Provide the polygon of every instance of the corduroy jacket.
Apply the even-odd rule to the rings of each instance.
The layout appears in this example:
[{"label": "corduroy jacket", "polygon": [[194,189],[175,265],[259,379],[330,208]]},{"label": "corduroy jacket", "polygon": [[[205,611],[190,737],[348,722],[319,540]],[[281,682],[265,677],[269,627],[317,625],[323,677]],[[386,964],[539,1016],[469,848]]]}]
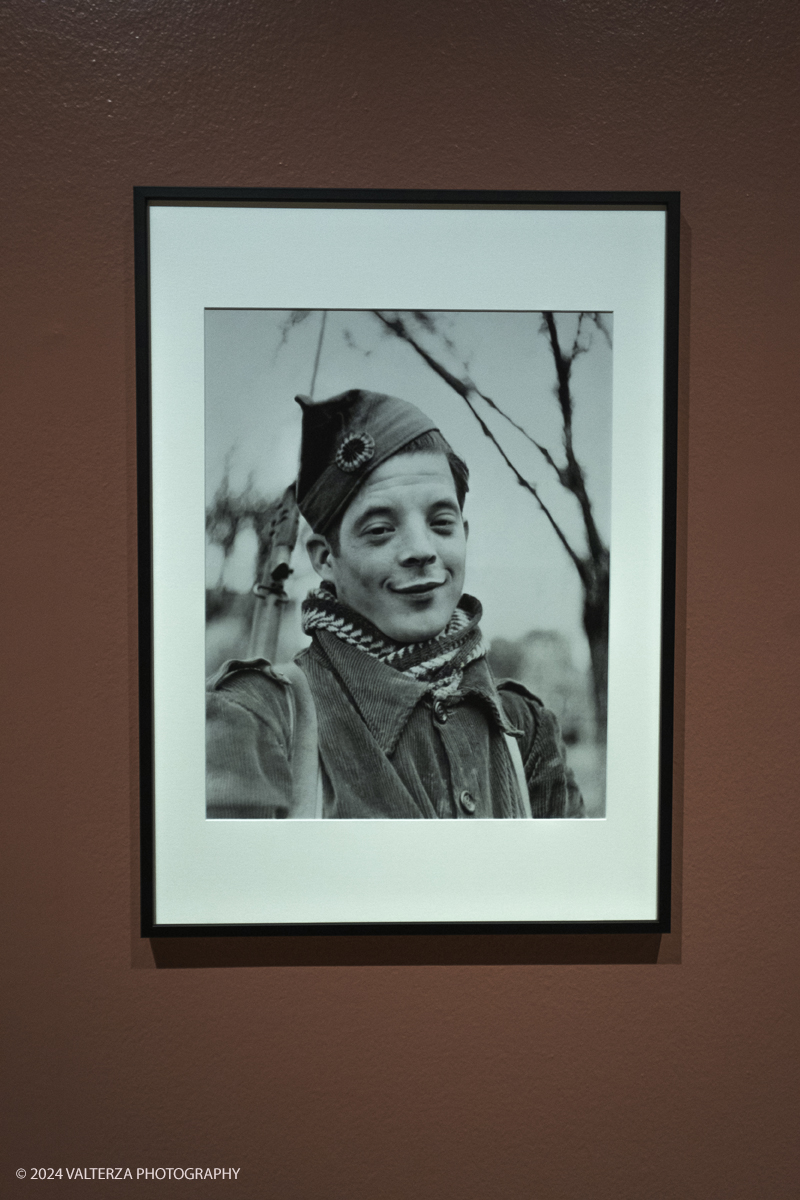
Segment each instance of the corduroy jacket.
[{"label": "corduroy jacket", "polygon": [[[485,658],[467,665],[459,692],[445,701],[432,702],[426,686],[322,629],[295,661],[308,679],[317,717],[325,818],[514,818],[526,816],[505,735],[518,738],[533,818],[568,818],[585,816],[582,797],[566,761],[566,752],[555,716],[522,685],[509,680],[496,684]],[[262,660],[227,662],[209,682],[207,698],[207,814],[210,819],[291,817],[292,751],[290,684],[276,676]]]}]

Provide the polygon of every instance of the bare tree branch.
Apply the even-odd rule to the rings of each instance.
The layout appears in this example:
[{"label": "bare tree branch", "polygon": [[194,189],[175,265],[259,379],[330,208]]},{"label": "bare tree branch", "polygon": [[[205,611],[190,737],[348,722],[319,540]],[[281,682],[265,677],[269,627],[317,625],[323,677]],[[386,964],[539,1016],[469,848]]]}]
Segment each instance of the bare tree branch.
[{"label": "bare tree branch", "polygon": [[610,350],[612,347],[612,340],[611,333],[606,323],[606,314],[599,312],[594,312],[590,314],[596,326],[600,331],[604,337]]},{"label": "bare tree branch", "polygon": [[289,334],[295,327],[303,322],[312,315],[313,310],[291,310],[280,326],[281,334],[281,339],[275,352],[276,359],[279,351],[287,342]]},{"label": "bare tree branch", "polygon": [[581,509],[589,550],[592,558],[598,561],[608,553],[596,525],[591,503],[585,484],[585,475],[574,453],[572,420],[573,411],[570,381],[572,366],[576,353],[583,314],[579,317],[578,328],[570,355],[564,355],[560,344],[553,311],[545,311],[543,317],[549,337],[557,375],[556,395],[562,416],[564,446],[567,464],[560,476],[563,486],[575,496]]},{"label": "bare tree branch", "polygon": [[538,450],[561,481],[562,470],[558,466],[548,449],[537,441],[523,426],[518,423],[508,414],[490,397],[479,389],[470,379],[467,381],[469,388],[519,432]]}]

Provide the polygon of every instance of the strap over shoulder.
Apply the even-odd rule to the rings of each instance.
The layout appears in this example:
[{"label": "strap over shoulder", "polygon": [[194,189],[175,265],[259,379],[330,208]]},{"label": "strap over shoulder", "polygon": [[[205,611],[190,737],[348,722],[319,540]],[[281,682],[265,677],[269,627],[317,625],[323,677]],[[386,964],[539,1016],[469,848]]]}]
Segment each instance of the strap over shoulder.
[{"label": "strap over shoulder", "polygon": [[275,675],[284,678],[288,683],[293,708],[291,760],[292,772],[292,808],[290,816],[295,819],[320,819],[323,815],[322,793],[318,746],[318,734],[316,708],[306,675],[294,661],[271,668]]},{"label": "strap over shoulder", "polygon": [[517,739],[508,734],[503,734],[508,749],[517,785],[524,816],[532,819],[532,812],[527,782],[521,752]]}]

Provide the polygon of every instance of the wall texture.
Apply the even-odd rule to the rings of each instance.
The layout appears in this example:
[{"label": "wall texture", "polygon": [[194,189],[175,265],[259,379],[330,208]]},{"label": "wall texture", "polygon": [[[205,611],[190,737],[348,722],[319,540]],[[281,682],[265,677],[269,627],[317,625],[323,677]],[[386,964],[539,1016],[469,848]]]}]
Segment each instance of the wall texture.
[{"label": "wall texture", "polygon": [[[3,598],[6,867],[7,1125],[1,1193],[26,1193],[13,1171],[34,1166],[238,1166],[237,1196],[360,1198],[782,1198],[795,1194],[791,1108],[793,844],[797,829],[798,687],[797,255],[799,10],[793,0],[694,2],[687,0],[442,0],[432,5],[333,1],[7,0],[0,12],[2,75]],[[131,187],[141,184],[681,189],[684,205],[677,761],[676,932],[666,938],[437,938],[281,940],[154,948],[136,936],[136,598],[132,223]],[[197,1184],[192,1195],[216,1194],[220,1184]]]}]

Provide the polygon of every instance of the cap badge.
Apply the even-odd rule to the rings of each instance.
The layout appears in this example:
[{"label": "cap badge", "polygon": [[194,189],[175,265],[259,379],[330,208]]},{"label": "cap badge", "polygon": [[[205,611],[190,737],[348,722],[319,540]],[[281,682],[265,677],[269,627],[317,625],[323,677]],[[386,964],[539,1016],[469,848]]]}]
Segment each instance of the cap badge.
[{"label": "cap badge", "polygon": [[335,463],[343,471],[349,474],[357,471],[375,455],[375,441],[368,433],[362,432],[348,434],[340,443],[335,454]]}]

